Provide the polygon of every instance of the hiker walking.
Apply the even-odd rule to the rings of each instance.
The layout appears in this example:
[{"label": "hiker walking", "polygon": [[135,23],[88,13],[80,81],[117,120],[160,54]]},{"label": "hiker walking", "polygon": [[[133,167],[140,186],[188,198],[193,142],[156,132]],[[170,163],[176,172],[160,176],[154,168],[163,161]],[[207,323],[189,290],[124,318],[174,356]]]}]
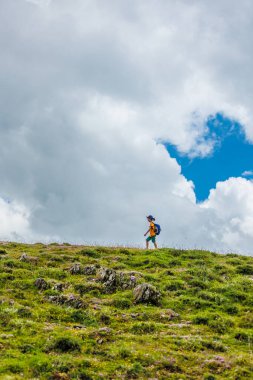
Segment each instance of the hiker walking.
[{"label": "hiker walking", "polygon": [[149,247],[149,245],[150,239],[154,245],[157,250],[158,247],[156,241],[156,236],[159,235],[160,231],[161,230],[159,225],[154,223],[155,219],[152,215],[148,215],[150,216],[147,216],[147,219],[150,224],[148,231],[143,235],[145,236],[149,233],[150,236],[147,237],[146,242],[146,249],[150,248]]}]

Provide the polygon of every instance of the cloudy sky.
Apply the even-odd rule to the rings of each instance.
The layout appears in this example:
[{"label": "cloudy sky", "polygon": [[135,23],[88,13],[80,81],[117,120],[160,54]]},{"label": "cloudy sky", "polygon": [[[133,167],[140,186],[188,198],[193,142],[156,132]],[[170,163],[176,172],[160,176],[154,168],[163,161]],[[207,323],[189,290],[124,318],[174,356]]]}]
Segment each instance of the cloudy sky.
[{"label": "cloudy sky", "polygon": [[147,227],[145,216],[152,213],[161,225],[160,245],[191,248],[196,247],[225,252],[232,251],[253,254],[253,61],[253,2],[249,0],[114,0],[0,0],[0,239],[23,241],[66,241],[78,243],[142,245]]}]

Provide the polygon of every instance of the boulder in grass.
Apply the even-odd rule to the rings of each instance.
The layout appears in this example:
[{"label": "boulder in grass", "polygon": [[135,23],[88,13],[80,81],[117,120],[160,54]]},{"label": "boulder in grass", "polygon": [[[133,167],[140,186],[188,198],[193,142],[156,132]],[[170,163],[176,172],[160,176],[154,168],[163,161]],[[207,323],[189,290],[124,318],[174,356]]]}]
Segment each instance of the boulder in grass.
[{"label": "boulder in grass", "polygon": [[80,263],[76,263],[69,269],[70,273],[74,275],[75,274],[81,274],[83,273],[82,270]]},{"label": "boulder in grass", "polygon": [[100,268],[98,272],[98,276],[99,280],[103,283],[105,290],[105,291],[109,293],[115,290],[117,285],[117,275],[115,270],[107,268],[102,268],[104,267]]},{"label": "boulder in grass", "polygon": [[86,275],[95,275],[97,271],[97,267],[94,265],[90,265],[83,268],[83,273]]},{"label": "boulder in grass", "polygon": [[57,296],[49,296],[48,299],[51,302],[58,305],[64,305],[72,307],[77,309],[84,308],[85,306],[84,302],[78,297],[71,295],[67,296],[61,295]]},{"label": "boulder in grass", "polygon": [[49,288],[49,284],[42,278],[38,278],[34,281],[36,282],[34,283],[36,287],[40,290],[45,290]]},{"label": "boulder in grass", "polygon": [[143,283],[134,288],[133,292],[134,296],[134,299],[135,303],[147,303],[155,305],[158,305],[161,297],[161,294],[154,286],[147,283]]},{"label": "boulder in grass", "polygon": [[117,286],[123,290],[132,289],[137,285],[137,281],[136,276],[130,273],[127,273],[121,272],[117,274]]},{"label": "boulder in grass", "polygon": [[54,284],[53,289],[54,290],[61,292],[63,292],[68,286],[68,284],[62,283],[56,283],[58,284]]},{"label": "boulder in grass", "polygon": [[25,262],[26,262],[37,265],[38,263],[38,257],[29,256],[25,253],[23,253],[20,258],[20,261]]}]

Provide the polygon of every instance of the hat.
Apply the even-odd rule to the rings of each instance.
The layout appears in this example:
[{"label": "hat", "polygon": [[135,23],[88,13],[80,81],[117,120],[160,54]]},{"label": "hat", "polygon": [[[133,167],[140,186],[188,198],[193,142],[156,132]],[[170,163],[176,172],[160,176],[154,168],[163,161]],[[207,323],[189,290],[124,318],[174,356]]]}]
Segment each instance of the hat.
[{"label": "hat", "polygon": [[155,218],[151,215],[147,216],[147,218],[151,220],[155,220]]}]

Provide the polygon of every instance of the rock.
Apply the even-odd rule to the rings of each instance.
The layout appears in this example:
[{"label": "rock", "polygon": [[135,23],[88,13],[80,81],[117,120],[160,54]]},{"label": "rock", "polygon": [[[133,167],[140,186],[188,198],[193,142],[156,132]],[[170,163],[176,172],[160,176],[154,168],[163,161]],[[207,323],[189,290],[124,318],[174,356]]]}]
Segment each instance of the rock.
[{"label": "rock", "polygon": [[106,292],[110,293],[116,289],[117,281],[117,275],[115,270],[107,268],[100,268],[98,272],[98,275],[99,279],[103,284],[105,288]]},{"label": "rock", "polygon": [[59,284],[55,284],[53,287],[53,290],[60,291],[58,292],[63,292],[65,288],[66,289],[68,286],[69,285],[62,283],[57,283]]},{"label": "rock", "polygon": [[83,272],[85,275],[95,275],[97,271],[97,267],[94,265],[91,265],[84,267]]},{"label": "rock", "polygon": [[143,283],[134,288],[133,295],[134,293],[134,299],[135,303],[148,303],[156,305],[158,305],[161,295],[159,291],[153,286],[147,283]]},{"label": "rock", "polygon": [[162,314],[161,312],[160,316],[162,319],[166,319],[170,320],[178,318],[180,315],[171,309],[169,309],[165,310]]},{"label": "rock", "polygon": [[36,282],[34,283],[36,287],[40,290],[45,290],[49,288],[49,284],[42,278],[38,278],[34,281]]},{"label": "rock", "polygon": [[71,274],[82,274],[82,271],[80,263],[76,263],[69,269],[71,270],[69,270]]},{"label": "rock", "polygon": [[121,273],[117,274],[117,286],[121,288],[123,290],[129,289],[133,289],[136,286],[137,282],[136,276],[129,273],[119,272]]},{"label": "rock", "polygon": [[39,263],[38,262],[38,257],[29,256],[25,253],[23,253],[20,258],[20,261],[27,262],[35,264]]},{"label": "rock", "polygon": [[67,296],[62,295],[58,296],[49,296],[48,299],[49,301],[58,305],[64,305],[72,307],[77,309],[84,308],[85,306],[82,300],[79,298],[73,295]]}]

